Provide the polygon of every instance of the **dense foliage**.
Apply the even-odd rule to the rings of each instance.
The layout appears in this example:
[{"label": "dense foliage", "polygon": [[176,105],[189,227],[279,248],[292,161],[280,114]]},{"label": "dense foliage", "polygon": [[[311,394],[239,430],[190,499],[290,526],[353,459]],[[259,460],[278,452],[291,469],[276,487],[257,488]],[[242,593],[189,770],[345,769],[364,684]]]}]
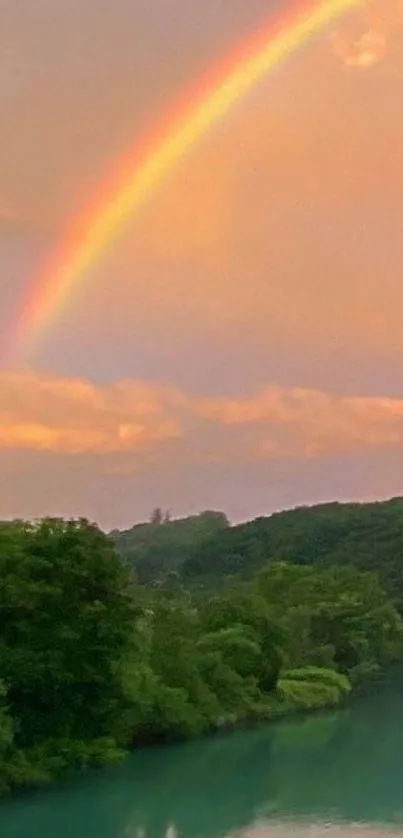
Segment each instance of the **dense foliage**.
[{"label": "dense foliage", "polygon": [[[128,548],[128,561],[117,554],[112,539],[86,521],[45,520],[35,523],[14,522],[0,526],[0,790],[36,785],[75,770],[120,759],[128,748],[141,744],[191,736],[296,711],[337,705],[354,685],[362,685],[402,657],[402,620],[376,577],[342,561],[329,568],[327,559],[317,565],[289,562],[263,562],[262,546],[254,545],[261,569],[245,578],[221,571],[221,583],[214,596],[202,597],[200,587],[184,586],[185,551],[195,549],[199,538],[200,556],[209,540],[225,539],[238,528],[230,528],[224,516],[210,512],[181,522],[171,522],[156,512],[152,522],[121,535]],[[147,555],[154,555],[156,575],[146,572]],[[319,548],[305,541],[307,559]],[[290,547],[285,559],[295,558]],[[176,543],[177,559],[170,555]]]},{"label": "dense foliage", "polygon": [[136,579],[140,584],[146,584],[177,573],[180,566],[206,542],[228,529],[230,523],[222,512],[206,512],[186,518],[171,521],[168,513],[163,513],[159,508],[152,513],[150,523],[138,524],[126,531],[113,530],[110,535],[118,551],[128,562],[134,571]]},{"label": "dense foliage", "polygon": [[116,532],[111,534],[118,550],[133,565],[137,574],[140,562],[146,573],[140,580],[153,584],[165,582],[167,577],[177,576],[186,587],[214,589],[227,583],[230,576],[246,579],[250,578],[269,561],[288,561],[295,564],[326,566],[353,565],[361,570],[377,572],[382,584],[403,612],[403,498],[397,498],[386,502],[366,503],[332,503],[286,511],[232,527],[221,513],[207,513],[180,521],[164,522],[164,518],[154,514],[153,523],[140,525],[122,533]]},{"label": "dense foliage", "polygon": [[215,586],[230,575],[249,577],[270,560],[289,561],[296,564],[327,566],[347,564],[363,570],[376,572],[388,593],[403,607],[403,498],[397,498],[386,502],[366,503],[334,503],[294,509],[232,527],[197,545],[181,567],[181,573],[187,584],[201,582],[209,586]]}]

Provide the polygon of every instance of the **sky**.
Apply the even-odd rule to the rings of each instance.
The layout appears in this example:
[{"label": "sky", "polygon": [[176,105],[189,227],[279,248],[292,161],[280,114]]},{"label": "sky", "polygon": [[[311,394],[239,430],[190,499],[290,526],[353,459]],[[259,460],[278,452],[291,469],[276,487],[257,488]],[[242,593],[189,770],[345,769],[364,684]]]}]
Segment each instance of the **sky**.
[{"label": "sky", "polygon": [[79,284],[61,312],[22,358],[17,329],[25,297],[76,217],[85,211],[102,183],[117,170],[119,160],[145,141],[198,80],[295,4],[295,0],[131,0],[0,0],[0,104],[1,110],[0,207],[0,517],[85,516],[106,528],[131,526],[160,505],[175,517],[207,509],[223,509],[234,522],[288,507],[332,500],[365,500],[403,494],[403,247],[401,228],[403,205],[403,4],[398,0],[372,0],[321,34],[260,83],[191,150]]}]

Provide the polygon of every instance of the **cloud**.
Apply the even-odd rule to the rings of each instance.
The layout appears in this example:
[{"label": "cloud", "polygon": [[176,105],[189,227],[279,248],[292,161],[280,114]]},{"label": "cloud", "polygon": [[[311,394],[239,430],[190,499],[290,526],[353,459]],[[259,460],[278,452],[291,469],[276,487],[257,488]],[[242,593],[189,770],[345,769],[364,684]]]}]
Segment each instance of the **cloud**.
[{"label": "cloud", "polygon": [[0,448],[70,455],[108,455],[108,469],[113,473],[127,473],[144,459],[155,462],[168,451],[178,464],[196,462],[244,463],[264,459],[311,459],[397,448],[403,446],[403,398],[373,397],[344,397],[313,389],[269,387],[250,398],[199,398],[171,386],[144,381],[124,380],[101,386],[80,379],[49,377],[32,373],[1,373],[0,378]]},{"label": "cloud", "polygon": [[268,457],[299,457],[308,458],[349,453],[359,454],[367,450],[400,446],[403,441],[403,400],[384,397],[343,397],[312,389],[295,388],[291,389],[271,387],[252,399],[206,401],[199,405],[199,410],[207,416],[213,417],[216,421],[229,427],[240,426],[246,431],[252,431],[257,443],[256,450]]},{"label": "cloud", "polygon": [[357,12],[349,17],[346,22],[331,34],[331,40],[335,54],[346,67],[368,68],[378,63],[386,56],[393,34],[403,23],[403,5],[402,0],[366,0]]},{"label": "cloud", "polygon": [[348,43],[344,38],[337,34],[334,35],[332,40],[335,53],[338,58],[340,58],[346,67],[357,67],[365,69],[372,66],[382,60],[385,54],[387,46],[387,40],[384,34],[375,30],[368,30],[362,34],[356,39],[352,43]]},{"label": "cloud", "polygon": [[108,387],[98,388],[88,382],[77,379],[61,379],[28,374],[18,374],[2,373],[0,377],[0,448],[23,448],[68,454],[97,453],[144,449],[162,440],[175,438],[180,432],[177,422],[167,409],[166,404],[175,400],[169,388],[152,387],[138,382],[122,381]]}]

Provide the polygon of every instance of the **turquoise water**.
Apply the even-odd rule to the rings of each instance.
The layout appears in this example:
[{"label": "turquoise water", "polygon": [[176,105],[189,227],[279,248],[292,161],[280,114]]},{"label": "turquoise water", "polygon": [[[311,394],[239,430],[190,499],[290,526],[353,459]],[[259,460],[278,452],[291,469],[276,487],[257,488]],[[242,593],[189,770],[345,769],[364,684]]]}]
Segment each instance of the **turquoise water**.
[{"label": "turquoise water", "polygon": [[[395,682],[376,695],[355,701],[352,706],[339,711],[280,723],[252,731],[233,734],[189,744],[141,751],[134,754],[123,766],[81,778],[35,795],[25,795],[0,804],[0,838],[159,838],[176,834],[181,838],[219,838],[234,832],[281,836],[294,831],[303,835],[323,835],[322,824],[342,825],[341,834],[350,834],[348,823],[362,824],[366,835],[373,824],[384,824],[378,835],[385,834],[386,825],[403,826],[403,690]],[[356,825],[351,832],[363,832]],[[317,825],[305,829],[307,822]]]}]

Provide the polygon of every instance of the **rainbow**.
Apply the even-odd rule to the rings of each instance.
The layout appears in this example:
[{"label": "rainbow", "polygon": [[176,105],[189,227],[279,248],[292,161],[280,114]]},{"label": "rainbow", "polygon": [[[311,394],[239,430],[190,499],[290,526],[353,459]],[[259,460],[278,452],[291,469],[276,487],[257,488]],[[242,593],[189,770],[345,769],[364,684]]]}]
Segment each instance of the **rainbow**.
[{"label": "rainbow", "polygon": [[257,39],[216,73],[215,80],[202,95],[194,95],[191,104],[178,116],[172,117],[153,143],[147,142],[145,153],[139,154],[138,144],[123,166],[123,176],[116,177],[111,188],[104,189],[95,208],[83,218],[66,237],[46,268],[33,282],[28,295],[24,301],[18,326],[17,346],[29,348],[48,325],[58,318],[80,282],[85,280],[89,267],[98,261],[117,236],[126,221],[138,211],[150,195],[196,142],[216,123],[257,83],[317,33],[355,7],[363,5],[363,0],[316,0],[303,8],[299,6],[292,15],[282,19],[274,31],[273,25]]}]

